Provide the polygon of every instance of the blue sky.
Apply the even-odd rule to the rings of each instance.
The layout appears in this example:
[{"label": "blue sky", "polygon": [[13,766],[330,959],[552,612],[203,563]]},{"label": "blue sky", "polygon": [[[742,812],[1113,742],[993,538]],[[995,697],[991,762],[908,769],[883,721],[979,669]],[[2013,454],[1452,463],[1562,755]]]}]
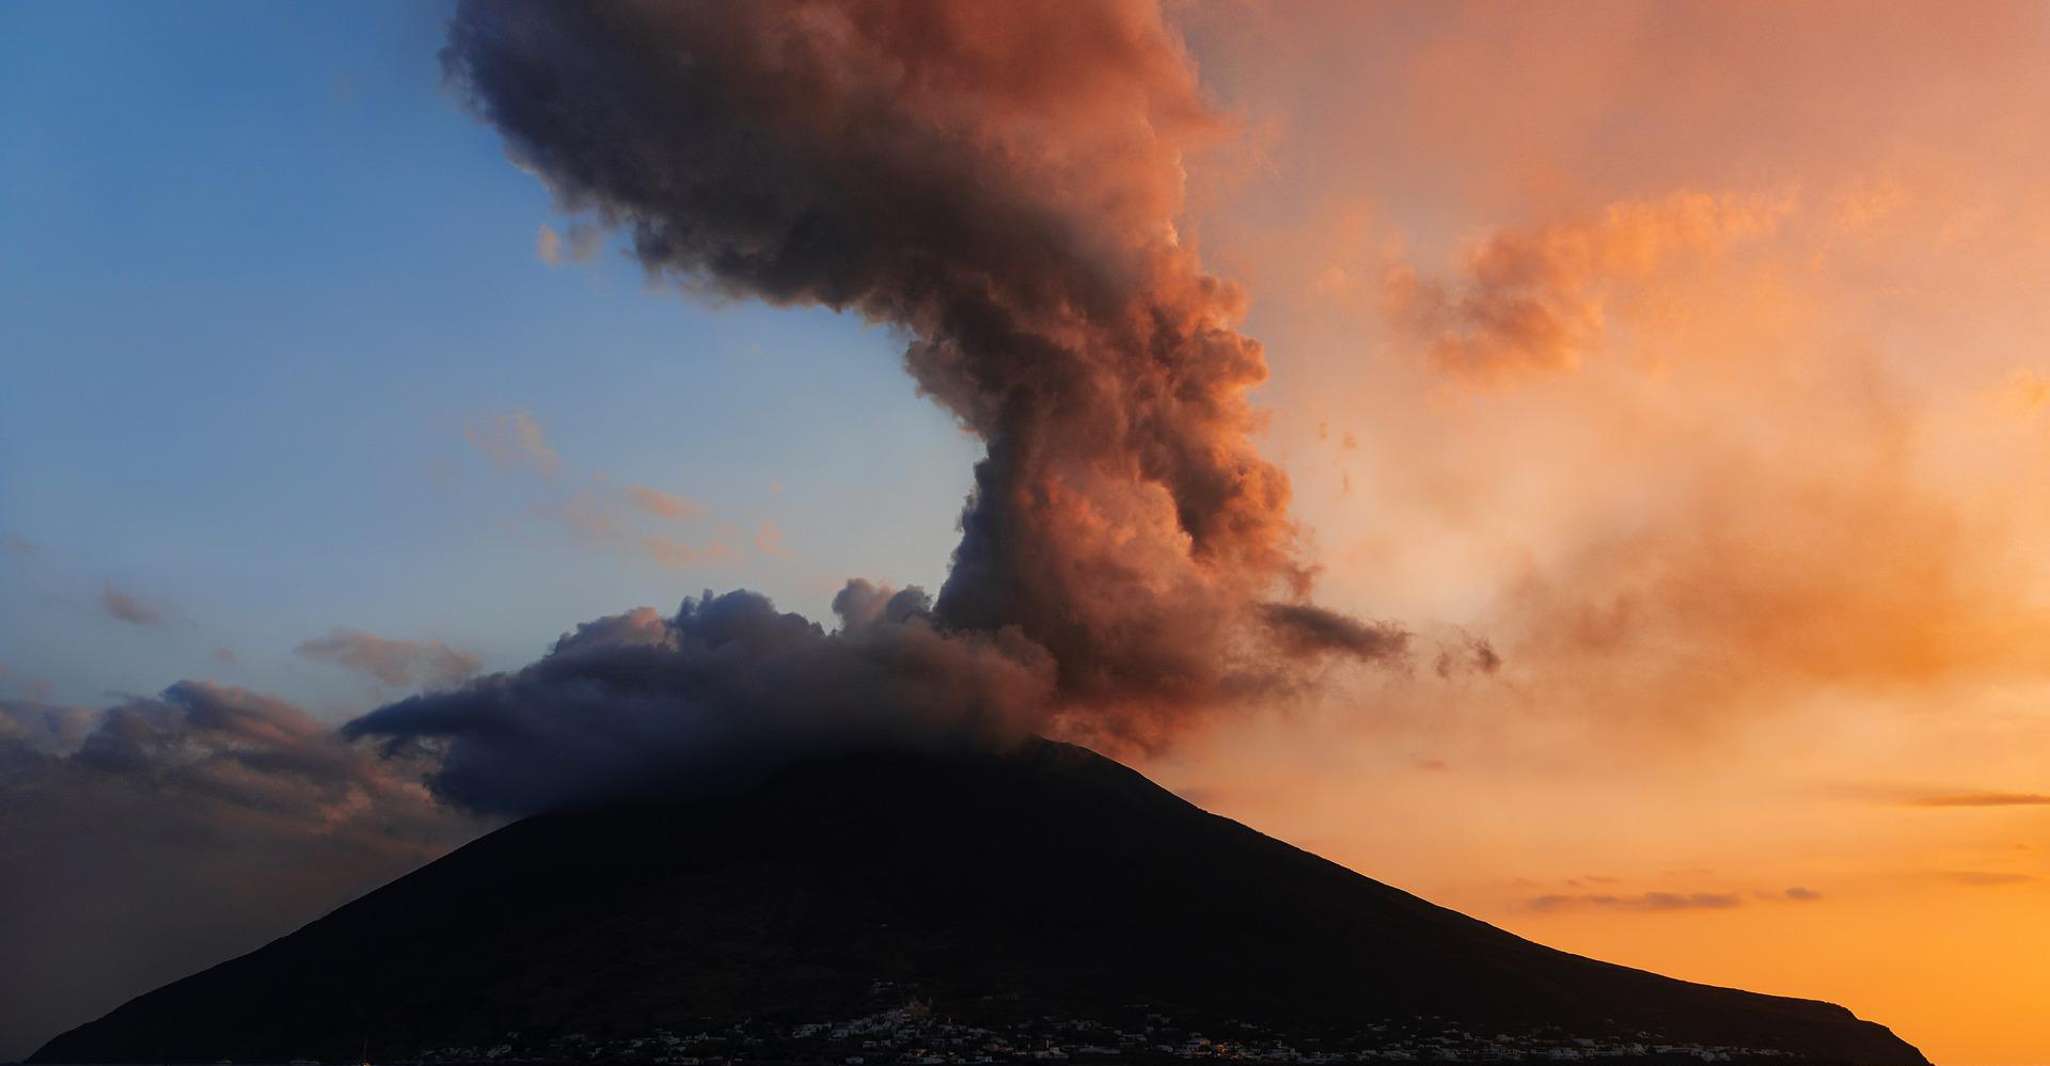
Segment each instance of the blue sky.
[{"label": "blue sky", "polygon": [[[72,3],[0,8],[0,188],[0,362],[0,537],[0,684],[14,694],[93,704],[196,676],[258,687],[342,716],[395,693],[291,650],[336,626],[474,650],[494,669],[523,664],[574,623],[643,603],[670,609],[686,593],[747,585],[817,618],[844,576],[937,585],[977,446],[915,392],[899,366],[899,339],[848,316],[716,302],[657,287],[613,244],[581,262],[545,263],[536,250],[540,225],[563,227],[539,182],[508,163],[494,134],[443,89],[436,59],[445,11],[429,5],[107,5]],[[496,464],[464,437],[522,411],[536,421],[560,463],[552,474]],[[701,517],[674,523],[616,506],[626,485],[646,485],[702,504]],[[634,546],[643,534],[735,548],[726,561],[665,566]],[[610,500],[623,536],[592,539],[549,515],[589,499]],[[102,602],[109,588],[150,605],[161,620],[144,626],[115,619]],[[764,521],[782,531],[782,555],[754,549]]]}]

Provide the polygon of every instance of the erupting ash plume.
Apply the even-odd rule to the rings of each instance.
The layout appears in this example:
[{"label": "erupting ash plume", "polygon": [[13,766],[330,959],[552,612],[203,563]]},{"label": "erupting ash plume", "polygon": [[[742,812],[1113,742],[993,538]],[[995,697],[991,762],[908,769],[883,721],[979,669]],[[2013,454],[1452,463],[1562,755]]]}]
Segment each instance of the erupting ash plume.
[{"label": "erupting ash plume", "polygon": [[[948,580],[936,600],[880,601],[861,584],[842,594],[843,629],[830,635],[753,597],[692,602],[675,618],[610,619],[581,631],[526,671],[386,708],[351,725],[353,735],[442,738],[452,746],[441,786],[490,805],[474,771],[561,729],[613,730],[585,745],[648,752],[645,735],[698,735],[706,722],[763,712],[753,693],[799,677],[768,718],[787,730],[847,706],[872,719],[881,707],[1127,743],[1156,741],[1192,712],[1289,685],[1305,661],[1332,654],[1371,660],[1401,656],[1406,636],[1307,604],[1311,571],[1296,559],[1286,477],[1256,454],[1247,392],[1266,376],[1260,346],[1234,330],[1244,302],[1234,286],[1207,275],[1176,233],[1186,152],[1223,132],[1184,49],[1151,0],[1106,3],[799,0],[696,4],[464,3],[443,56],[450,78],[567,210],[624,233],[650,273],[726,295],[855,311],[907,334],[906,365],[920,387],[986,442]],[[694,721],[651,726],[634,715],[651,704]],[[578,723],[541,727],[550,707]]]}]

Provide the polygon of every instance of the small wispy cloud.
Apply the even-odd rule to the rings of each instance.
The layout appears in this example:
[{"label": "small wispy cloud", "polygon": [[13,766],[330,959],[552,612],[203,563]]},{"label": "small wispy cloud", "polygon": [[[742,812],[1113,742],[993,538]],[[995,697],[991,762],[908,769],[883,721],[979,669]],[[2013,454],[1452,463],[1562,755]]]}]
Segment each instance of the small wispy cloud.
[{"label": "small wispy cloud", "polygon": [[1547,913],[1580,910],[1606,910],[1652,912],[1731,909],[1742,905],[1743,899],[1737,893],[1656,891],[1629,895],[1598,893],[1540,895],[1524,900],[1521,905],[1524,910]]},{"label": "small wispy cloud", "polygon": [[2031,415],[2050,408],[2050,377],[2032,368],[2023,368],[2015,371],[2006,382],[2001,391],[2001,397],[2007,407],[2018,414]]},{"label": "small wispy cloud", "polygon": [[754,538],[755,551],[766,557],[779,558],[787,555],[783,532],[773,520],[763,520]]},{"label": "small wispy cloud", "polygon": [[571,261],[581,262],[590,258],[598,250],[602,235],[596,227],[580,223],[569,226],[566,231],[559,231],[544,222],[538,229],[536,240],[536,256],[545,264],[554,266]]},{"label": "small wispy cloud", "polygon": [[621,535],[621,524],[616,515],[616,502],[603,494],[587,490],[580,490],[569,494],[534,504],[531,510],[536,516],[559,524],[580,539],[601,543]]},{"label": "small wispy cloud", "polygon": [[1882,784],[1841,786],[1833,791],[1840,795],[1867,802],[1893,806],[1932,808],[1984,808],[2050,806],[2050,793],[2019,790],[1952,788]]},{"label": "small wispy cloud", "polygon": [[1909,798],[1901,801],[1907,805],[1925,807],[1987,807],[2050,806],[2050,794],[2022,792],[1983,791],[1977,792],[1937,793]]},{"label": "small wispy cloud", "polygon": [[1503,659],[1488,640],[1461,632],[1456,641],[1441,644],[1434,668],[1440,678],[1451,679],[1454,675],[1464,673],[1495,674],[1499,669]]},{"label": "small wispy cloud", "polygon": [[670,570],[733,563],[751,551],[765,559],[789,556],[783,530],[772,520],[762,520],[753,533],[727,520],[701,536],[683,540],[672,531],[675,524],[696,522],[713,517],[713,509],[692,497],[643,484],[618,485],[600,471],[579,470],[565,463],[547,440],[543,427],[526,411],[470,419],[465,427],[465,440],[501,468],[540,476],[542,484],[528,486],[536,497],[526,507],[531,516],[558,526],[586,545],[642,557]]},{"label": "small wispy cloud", "polygon": [[1571,371],[1602,347],[1610,327],[1610,298],[1641,287],[1677,263],[1712,261],[1734,246],[1771,236],[1795,205],[1792,195],[1762,197],[1689,191],[1652,201],[1617,201],[1595,216],[1526,230],[1504,229],[1470,250],[1462,269],[1450,279],[1427,277],[1400,263],[1389,270],[1384,280],[1384,311],[1391,321],[1410,335],[1442,370],[1476,381],[1512,373]]},{"label": "small wispy cloud", "polygon": [[530,413],[522,410],[469,420],[465,428],[465,440],[503,469],[527,470],[551,477],[560,467],[560,458],[547,441],[542,427]]},{"label": "small wispy cloud", "polygon": [[409,686],[417,680],[430,685],[453,685],[478,672],[482,661],[476,654],[452,647],[440,641],[416,641],[386,638],[357,629],[337,627],[324,636],[304,641],[295,648],[295,653],[306,659],[334,664],[372,677],[389,686]]},{"label": "small wispy cloud", "polygon": [[640,485],[628,485],[624,491],[629,501],[642,512],[660,518],[679,521],[685,521],[702,516],[706,511],[700,504],[683,496]]},{"label": "small wispy cloud", "polygon": [[1937,874],[1944,880],[1957,884],[1975,887],[1986,887],[2005,886],[2032,883],[2042,880],[2040,876],[2023,873],[1986,871],[1942,871]]},{"label": "small wispy cloud", "polygon": [[642,538],[641,547],[647,556],[662,566],[677,569],[732,561],[738,554],[731,545],[719,540],[708,541],[701,545],[693,545],[677,539],[658,536]]},{"label": "small wispy cloud", "polygon": [[103,609],[113,618],[131,624],[141,626],[153,626],[163,621],[163,613],[159,608],[130,593],[119,589],[109,583],[103,587],[100,602]]}]

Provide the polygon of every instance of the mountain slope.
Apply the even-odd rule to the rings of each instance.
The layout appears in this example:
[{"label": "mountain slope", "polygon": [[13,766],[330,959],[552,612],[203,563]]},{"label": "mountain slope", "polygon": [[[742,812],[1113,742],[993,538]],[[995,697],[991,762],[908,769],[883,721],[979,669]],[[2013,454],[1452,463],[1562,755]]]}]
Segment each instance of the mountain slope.
[{"label": "mountain slope", "polygon": [[1925,1062],[1911,1046],[1837,1006],[1690,984],[1553,951],[1403,893],[1185,803],[1127,768],[1079,748],[1037,741],[1007,755],[864,754],[791,766],[733,794],[693,801],[536,817],[502,829],[259,950],[148,994],[47,1044],[31,1062],[268,1060],[350,1054],[366,1036],[388,1057],[447,1045],[488,1044],[509,1030],[624,1035],[745,1018],[799,1022],[852,1017],[918,994],[948,1013],[1091,1016],[1138,1002],[1181,1016],[1252,1019],[1285,1031],[1330,1031],[1428,1015],[1479,1032],[1522,1032],[1546,1025],[1572,1036],[1655,1034],[1660,1040],[1779,1050],[1805,1061],[1911,1066]]}]

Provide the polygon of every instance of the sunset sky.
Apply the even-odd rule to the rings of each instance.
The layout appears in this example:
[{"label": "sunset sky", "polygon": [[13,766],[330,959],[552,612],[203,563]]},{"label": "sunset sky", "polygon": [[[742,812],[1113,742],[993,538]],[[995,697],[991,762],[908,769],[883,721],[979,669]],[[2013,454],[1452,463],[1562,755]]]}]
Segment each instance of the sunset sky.
[{"label": "sunset sky", "polygon": [[[1844,1003],[1950,1066],[2050,1063],[2050,184],[2050,4],[1324,4],[1206,0],[1167,7],[1221,122],[1189,149],[1175,241],[1247,298],[1238,330],[1266,347],[1257,449],[1285,473],[1318,604],[1411,633],[1403,662],[1326,662],[1303,684],[1106,747],[1195,802],[1372,876],[1556,947],[1686,978]],[[568,216],[442,84],[439,6],[205,4],[0,6],[0,643],[0,738],[46,754],[75,748],[107,709],[187,681],[292,706],[325,729],[419,690],[525,664],[582,621],[744,586],[820,620],[847,578],[940,588],[982,443],[906,379],[903,336],[850,314],[688,293],[650,277],[618,236]],[[444,812],[430,826],[347,812],[188,825],[122,851],[97,821],[0,811],[0,861],[76,882],[78,901],[53,914],[25,884],[0,885],[0,934],[32,938],[51,968],[1,972],[0,1059],[164,981],[273,937],[490,824]]]}]

